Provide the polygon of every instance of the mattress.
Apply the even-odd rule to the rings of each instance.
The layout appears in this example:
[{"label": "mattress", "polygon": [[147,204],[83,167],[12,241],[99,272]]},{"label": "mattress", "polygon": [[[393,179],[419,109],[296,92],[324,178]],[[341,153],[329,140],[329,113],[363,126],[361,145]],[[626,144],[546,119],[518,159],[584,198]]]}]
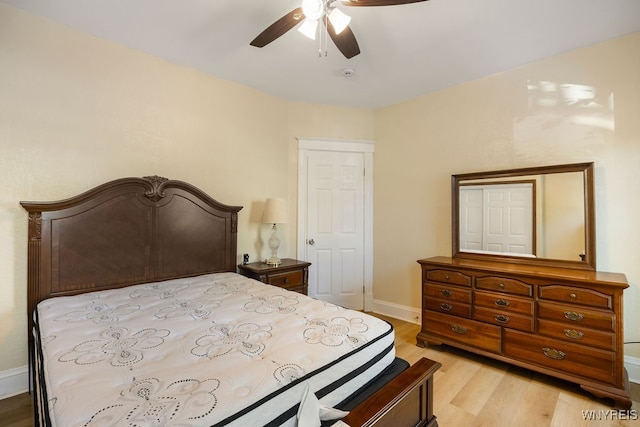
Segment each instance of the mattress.
[{"label": "mattress", "polygon": [[394,361],[394,329],[385,321],[232,273],[220,273],[45,300],[38,305],[35,315],[38,400],[43,423],[58,427],[132,425],[214,426],[295,425],[298,407],[307,387],[327,407],[338,405],[366,384]]}]

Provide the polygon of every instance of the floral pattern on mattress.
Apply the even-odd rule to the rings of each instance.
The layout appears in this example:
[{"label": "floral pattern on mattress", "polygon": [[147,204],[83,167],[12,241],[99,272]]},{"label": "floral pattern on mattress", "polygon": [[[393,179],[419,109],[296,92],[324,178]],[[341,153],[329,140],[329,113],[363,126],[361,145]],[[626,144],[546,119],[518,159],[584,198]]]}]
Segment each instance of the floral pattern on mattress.
[{"label": "floral pattern on mattress", "polygon": [[[317,390],[327,386],[370,360],[393,344],[393,333],[389,324],[376,318],[255,281],[233,273],[221,273],[46,300],[38,305],[38,323],[44,357],[44,370],[53,426],[157,425],[204,426],[232,422],[242,425],[253,420],[269,419],[299,403],[303,381]],[[349,387],[355,387],[383,369],[382,362],[375,372],[368,373]],[[339,391],[333,399],[338,401],[346,392]]]}]

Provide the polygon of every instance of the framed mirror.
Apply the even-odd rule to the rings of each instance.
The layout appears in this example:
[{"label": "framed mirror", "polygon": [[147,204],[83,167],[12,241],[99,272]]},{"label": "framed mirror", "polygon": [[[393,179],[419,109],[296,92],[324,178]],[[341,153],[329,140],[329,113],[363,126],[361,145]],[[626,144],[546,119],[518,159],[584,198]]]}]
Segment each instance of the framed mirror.
[{"label": "framed mirror", "polygon": [[452,246],[454,258],[478,259],[589,270],[596,270],[594,179],[593,163],[570,164],[452,175]]}]

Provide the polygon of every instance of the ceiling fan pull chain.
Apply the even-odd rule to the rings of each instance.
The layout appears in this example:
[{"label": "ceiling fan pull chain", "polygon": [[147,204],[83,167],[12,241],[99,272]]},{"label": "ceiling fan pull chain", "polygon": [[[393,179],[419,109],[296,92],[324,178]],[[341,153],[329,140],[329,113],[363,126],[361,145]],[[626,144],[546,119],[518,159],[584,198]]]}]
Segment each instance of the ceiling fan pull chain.
[{"label": "ceiling fan pull chain", "polygon": [[[324,10],[324,12],[322,18],[320,18],[324,20],[324,31],[322,31],[324,34],[324,38],[321,37],[322,43],[322,47],[324,51],[324,55],[326,58],[327,54],[327,44],[328,32],[327,25],[328,21],[327,14],[327,3],[329,3],[325,1],[323,6]],[[321,52],[319,56],[322,56]]]},{"label": "ceiling fan pull chain", "polygon": [[319,38],[318,57],[321,58],[322,56],[323,40],[324,34],[326,30],[323,29],[322,26],[319,26]]},{"label": "ceiling fan pull chain", "polygon": [[329,39],[328,32],[328,26],[329,24],[328,19],[328,15],[326,12],[324,15],[325,22],[324,29],[325,29],[324,34],[325,35],[324,40],[324,57],[328,56],[328,46],[327,48],[328,42],[328,37]]},{"label": "ceiling fan pull chain", "polygon": [[[321,58],[322,56],[322,47],[323,31],[322,27],[319,24],[318,26],[317,34],[318,36],[318,57]],[[320,21],[322,18],[321,16]]]}]

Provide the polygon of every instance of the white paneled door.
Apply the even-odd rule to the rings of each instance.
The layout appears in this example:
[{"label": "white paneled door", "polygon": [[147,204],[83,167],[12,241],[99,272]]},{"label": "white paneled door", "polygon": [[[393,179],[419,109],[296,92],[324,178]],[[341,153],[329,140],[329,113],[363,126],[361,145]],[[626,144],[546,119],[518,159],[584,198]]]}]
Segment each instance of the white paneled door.
[{"label": "white paneled door", "polygon": [[534,255],[533,240],[533,185],[527,184],[509,186],[505,185],[488,187],[485,191],[485,212],[486,212],[484,229],[487,229],[485,247],[488,251]]},{"label": "white paneled door", "polygon": [[535,255],[534,222],[535,205],[534,196],[534,187],[532,183],[520,183],[518,184],[501,184],[465,186],[460,188],[460,248],[464,251],[487,251],[495,253],[527,255]]},{"label": "white paneled door", "polygon": [[354,309],[361,310],[365,308],[366,266],[367,248],[365,248],[367,215],[367,191],[366,176],[367,154],[362,152],[323,150],[304,150],[299,157],[303,163],[299,182],[304,188],[299,189],[299,234],[303,236],[299,241],[301,245],[298,252],[302,252],[305,260],[312,263],[309,276],[309,295],[335,304]]}]

